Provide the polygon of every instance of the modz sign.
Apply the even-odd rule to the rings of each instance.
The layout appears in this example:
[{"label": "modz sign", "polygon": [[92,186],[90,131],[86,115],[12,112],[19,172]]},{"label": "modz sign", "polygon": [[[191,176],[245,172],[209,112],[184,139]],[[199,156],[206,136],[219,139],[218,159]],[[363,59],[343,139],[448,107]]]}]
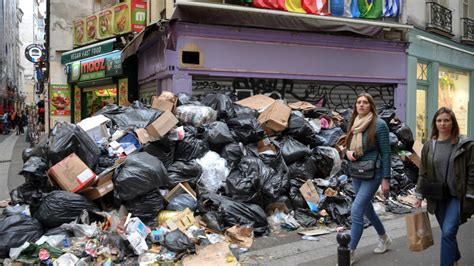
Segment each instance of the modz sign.
[{"label": "modz sign", "polygon": [[25,56],[27,59],[28,60],[33,63],[37,63],[41,62],[46,61],[47,55],[46,51],[41,45],[37,44],[29,44],[25,49]]},{"label": "modz sign", "polygon": [[118,76],[122,74],[121,60],[120,51],[115,53],[109,54],[104,56],[86,60],[74,62],[68,65],[68,82],[86,81],[98,79],[108,77]]}]

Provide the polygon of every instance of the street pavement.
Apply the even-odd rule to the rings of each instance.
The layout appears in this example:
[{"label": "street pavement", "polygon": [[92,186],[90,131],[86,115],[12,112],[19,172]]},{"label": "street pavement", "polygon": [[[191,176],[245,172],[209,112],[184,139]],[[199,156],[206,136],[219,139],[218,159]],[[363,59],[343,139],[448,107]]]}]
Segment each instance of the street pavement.
[{"label": "street pavement", "polygon": [[[295,232],[286,232],[282,231],[271,236],[258,237],[249,251],[240,255],[240,261],[242,265],[299,265],[303,266],[318,265],[324,266],[329,265],[333,266],[337,264],[337,252],[338,244],[336,240],[336,232],[320,236],[318,241],[302,240],[300,235]],[[371,253],[377,242],[377,235],[373,227],[366,228],[359,244],[356,257],[357,265],[382,265],[386,266],[397,265],[439,265],[440,235],[439,227],[434,217],[430,216],[435,242],[433,246],[422,252],[410,252],[408,248],[404,216],[387,213],[381,215],[388,234],[393,238],[392,249],[384,254],[378,255]],[[24,178],[17,173],[22,169],[22,151],[29,146],[24,136],[8,135],[0,135],[0,200],[9,199],[9,191],[24,183]],[[470,221],[461,226],[458,236],[458,241],[462,257],[460,265],[474,265],[474,221]]]}]

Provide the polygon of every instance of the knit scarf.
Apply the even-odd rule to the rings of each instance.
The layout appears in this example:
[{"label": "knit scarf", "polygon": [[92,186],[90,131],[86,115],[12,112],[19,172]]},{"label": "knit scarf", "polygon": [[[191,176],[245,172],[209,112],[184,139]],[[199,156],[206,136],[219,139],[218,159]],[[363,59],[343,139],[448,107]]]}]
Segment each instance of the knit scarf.
[{"label": "knit scarf", "polygon": [[355,119],[353,124],[351,128],[351,130],[353,134],[352,139],[350,145],[350,150],[355,151],[358,156],[359,157],[360,157],[364,154],[363,152],[362,137],[363,133],[367,128],[370,124],[373,118],[373,113],[371,112],[366,115],[361,117],[359,114]]}]

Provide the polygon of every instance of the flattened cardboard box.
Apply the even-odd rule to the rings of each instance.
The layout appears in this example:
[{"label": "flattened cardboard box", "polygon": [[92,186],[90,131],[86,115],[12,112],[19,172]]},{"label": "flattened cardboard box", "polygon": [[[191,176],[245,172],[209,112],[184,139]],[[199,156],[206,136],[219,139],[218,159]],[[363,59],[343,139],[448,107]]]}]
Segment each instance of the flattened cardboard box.
[{"label": "flattened cardboard box", "polygon": [[237,104],[253,109],[262,111],[275,102],[275,100],[269,97],[264,95],[259,94],[257,95],[251,96],[236,102]]},{"label": "flattened cardboard box", "polygon": [[413,148],[413,154],[409,156],[408,155],[409,160],[419,168],[420,168],[421,164],[421,154],[423,146],[424,145],[420,142],[416,140],[414,143]]},{"label": "flattened cardboard box", "polygon": [[178,122],[178,120],[171,112],[165,111],[162,115],[144,129],[142,128],[134,130],[138,137],[139,141],[143,144],[145,144],[151,141],[159,139],[168,133],[171,129],[175,127]]},{"label": "flattened cardboard box", "polygon": [[311,180],[307,180],[299,189],[301,194],[306,201],[311,211],[318,211],[318,205],[320,201],[320,198],[318,193],[312,181]]},{"label": "flattened cardboard box", "polygon": [[176,101],[173,102],[162,98],[163,97],[157,96],[153,96],[152,103],[152,108],[157,109],[163,111],[168,111],[173,113],[176,106]]},{"label": "flattened cardboard box", "polygon": [[103,173],[98,177],[97,181],[92,184],[92,186],[86,188],[78,193],[90,200],[94,200],[102,197],[114,190],[114,185],[112,181],[113,174],[116,167],[112,167],[114,168],[107,169],[105,174]]},{"label": "flattened cardboard box", "polygon": [[48,174],[54,182],[55,182],[63,189],[70,192],[76,192],[87,186],[91,182],[95,179],[96,175],[74,152],[56,164],[49,169]]},{"label": "flattened cardboard box", "polygon": [[290,117],[291,110],[288,106],[282,103],[276,101],[272,104],[259,115],[258,120],[264,129],[266,130],[267,134],[272,132],[280,132],[286,129],[288,125],[289,115]]}]

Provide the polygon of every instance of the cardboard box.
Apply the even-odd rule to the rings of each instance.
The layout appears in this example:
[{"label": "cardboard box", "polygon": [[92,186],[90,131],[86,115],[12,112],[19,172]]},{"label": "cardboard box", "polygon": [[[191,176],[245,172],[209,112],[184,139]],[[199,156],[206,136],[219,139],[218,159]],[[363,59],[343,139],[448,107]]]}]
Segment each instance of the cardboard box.
[{"label": "cardboard box", "polygon": [[111,136],[106,126],[106,123],[111,120],[110,119],[102,115],[98,115],[96,116],[90,117],[80,121],[80,122],[76,124],[83,129],[95,142],[99,141],[103,139],[107,139]]},{"label": "cardboard box", "polygon": [[165,111],[161,116],[148,126],[144,130],[144,128],[135,129],[135,133],[136,133],[141,144],[145,144],[152,141],[159,139],[168,133],[171,129],[175,127],[178,122],[178,120],[171,112]]},{"label": "cardboard box", "polygon": [[267,152],[271,152],[276,153],[277,151],[276,147],[272,144],[269,138],[265,138],[257,142],[257,149],[259,153]]},{"label": "cardboard box", "polygon": [[115,169],[115,167],[104,171],[106,173],[101,173],[101,174],[98,178],[91,186],[86,188],[78,193],[90,200],[94,200],[102,197],[114,190],[114,185],[112,181],[113,174]]},{"label": "cardboard box", "polygon": [[184,183],[180,183],[177,185],[164,196],[166,197],[164,197],[166,201],[170,202],[172,198],[181,194],[186,193],[190,194],[195,200],[197,200],[195,191],[193,190],[187,182],[182,182]]},{"label": "cardboard box", "polygon": [[62,160],[49,169],[48,174],[54,182],[55,182],[63,189],[70,192],[76,192],[82,189],[95,179],[96,175],[75,153],[73,153]]},{"label": "cardboard box", "polygon": [[414,142],[413,149],[413,154],[409,156],[408,157],[409,160],[419,168],[420,168],[421,164],[421,155],[423,147],[423,144],[417,140]]},{"label": "cardboard box", "polygon": [[182,231],[184,233],[186,233],[186,229],[188,228],[195,223],[195,219],[192,211],[188,208],[185,209],[185,210],[174,216],[170,218],[165,221],[166,226],[172,231],[178,229]]},{"label": "cardboard box", "polygon": [[284,104],[276,101],[272,104],[259,115],[258,120],[264,129],[265,129],[266,133],[272,135],[272,132],[280,132],[286,129],[288,125],[288,122],[291,111],[291,108]]},{"label": "cardboard box", "polygon": [[177,103],[177,98],[173,93],[164,91],[159,95],[161,96],[153,96],[152,103],[152,108],[157,109],[163,111],[168,111],[174,113]]},{"label": "cardboard box", "polygon": [[291,109],[298,110],[311,110],[316,108],[317,107],[308,102],[302,101],[296,101],[298,102],[290,103],[288,105]]},{"label": "cardboard box", "polygon": [[318,211],[318,205],[320,201],[320,198],[318,193],[312,181],[311,180],[307,180],[300,188],[300,192],[306,201],[311,211],[316,212]]},{"label": "cardboard box", "polygon": [[274,99],[264,95],[259,94],[241,100],[236,102],[237,104],[257,110],[261,111],[265,109],[275,102],[275,100]]}]

